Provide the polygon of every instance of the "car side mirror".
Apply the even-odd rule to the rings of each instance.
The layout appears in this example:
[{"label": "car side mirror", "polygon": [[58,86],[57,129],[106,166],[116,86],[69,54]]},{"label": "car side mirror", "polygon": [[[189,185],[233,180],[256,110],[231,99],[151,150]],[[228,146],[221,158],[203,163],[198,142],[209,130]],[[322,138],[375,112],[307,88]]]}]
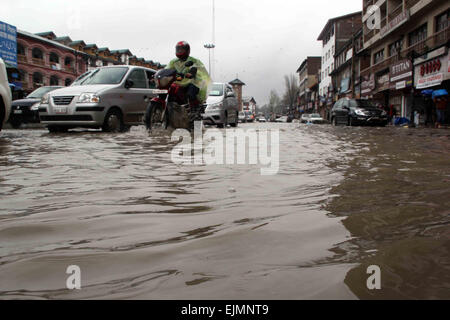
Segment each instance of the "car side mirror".
[{"label": "car side mirror", "polygon": [[125,88],[128,89],[132,88],[134,86],[134,82],[132,80],[128,79],[127,79],[125,83]]}]

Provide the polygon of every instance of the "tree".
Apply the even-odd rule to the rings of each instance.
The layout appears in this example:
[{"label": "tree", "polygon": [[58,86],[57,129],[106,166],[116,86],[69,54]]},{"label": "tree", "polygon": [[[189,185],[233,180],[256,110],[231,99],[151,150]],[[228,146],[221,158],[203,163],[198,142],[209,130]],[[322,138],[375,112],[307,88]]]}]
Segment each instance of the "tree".
[{"label": "tree", "polygon": [[269,101],[268,110],[270,113],[280,113],[281,109],[281,100],[276,91],[274,90],[273,89],[270,93]]},{"label": "tree", "polygon": [[283,105],[291,110],[295,108],[297,105],[297,99],[299,90],[299,86],[297,83],[297,78],[295,75],[291,74],[290,76],[287,75],[284,77],[285,81],[285,93],[284,93],[282,101]]}]

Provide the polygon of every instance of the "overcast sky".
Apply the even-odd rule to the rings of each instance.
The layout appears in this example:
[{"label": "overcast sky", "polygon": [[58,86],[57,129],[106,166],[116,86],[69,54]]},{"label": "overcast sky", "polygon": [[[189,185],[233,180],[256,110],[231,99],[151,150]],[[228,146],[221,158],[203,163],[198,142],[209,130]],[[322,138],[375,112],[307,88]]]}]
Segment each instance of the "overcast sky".
[{"label": "overcast sky", "polygon": [[[3,3],[0,13],[0,21],[14,25],[19,29],[34,33],[48,31],[52,31],[58,36],[70,36],[72,40],[83,40],[87,43],[95,43],[100,47],[109,47],[111,50],[129,48],[134,55],[165,64],[174,58],[174,45],[181,40],[187,40],[191,45],[191,55],[200,59],[208,66],[208,51],[202,46],[212,42],[212,0],[171,0],[167,1],[145,0],[82,0],[74,1],[52,0],[8,0]],[[329,18],[362,10],[362,0],[315,0],[311,1],[295,0],[215,0],[216,10],[216,41],[214,82],[229,82],[237,77],[248,85],[244,89],[244,96],[254,96],[260,106],[266,103],[271,89],[275,89],[281,96],[284,90],[284,75],[295,73],[306,56],[321,55],[321,45],[316,39]]]}]

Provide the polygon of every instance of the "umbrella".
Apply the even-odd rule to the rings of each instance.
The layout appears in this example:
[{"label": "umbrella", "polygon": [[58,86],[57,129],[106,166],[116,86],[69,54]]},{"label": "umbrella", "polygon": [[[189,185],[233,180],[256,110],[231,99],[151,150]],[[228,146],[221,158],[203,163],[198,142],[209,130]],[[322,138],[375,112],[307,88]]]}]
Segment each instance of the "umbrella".
[{"label": "umbrella", "polygon": [[434,90],[430,89],[426,89],[428,90],[424,90],[420,93],[423,95],[427,96],[431,96],[433,94]]},{"label": "umbrella", "polygon": [[433,92],[432,97],[433,99],[437,97],[446,96],[448,95],[448,92],[444,89],[439,89],[441,90],[437,90]]}]

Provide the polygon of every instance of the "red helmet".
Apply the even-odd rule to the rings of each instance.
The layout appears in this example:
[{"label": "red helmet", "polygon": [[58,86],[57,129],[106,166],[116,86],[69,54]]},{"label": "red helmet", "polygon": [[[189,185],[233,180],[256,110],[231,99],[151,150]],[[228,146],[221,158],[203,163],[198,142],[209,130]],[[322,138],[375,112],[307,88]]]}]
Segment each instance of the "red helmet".
[{"label": "red helmet", "polygon": [[176,48],[176,55],[179,59],[184,60],[185,60],[189,57],[190,53],[190,45],[185,41],[181,41],[177,43]]}]

